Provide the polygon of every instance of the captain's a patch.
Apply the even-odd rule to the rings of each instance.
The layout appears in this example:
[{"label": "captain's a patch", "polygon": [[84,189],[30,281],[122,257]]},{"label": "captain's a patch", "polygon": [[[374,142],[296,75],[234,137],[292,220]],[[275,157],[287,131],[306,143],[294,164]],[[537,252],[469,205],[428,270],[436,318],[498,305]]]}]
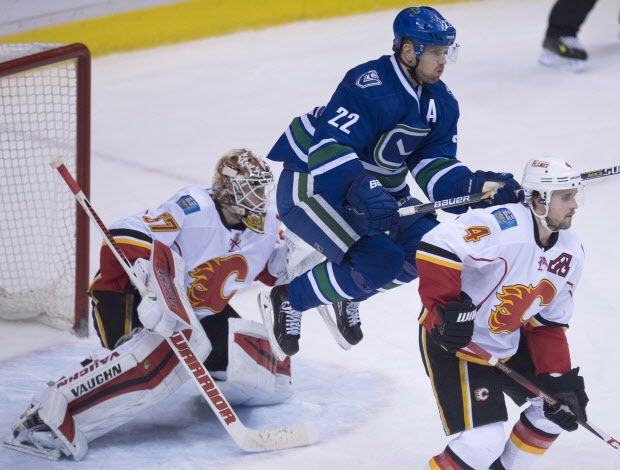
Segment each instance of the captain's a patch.
[{"label": "captain's a patch", "polygon": [[370,70],[359,77],[356,81],[356,85],[360,88],[365,88],[373,86],[377,86],[382,85],[382,83],[376,70]]}]

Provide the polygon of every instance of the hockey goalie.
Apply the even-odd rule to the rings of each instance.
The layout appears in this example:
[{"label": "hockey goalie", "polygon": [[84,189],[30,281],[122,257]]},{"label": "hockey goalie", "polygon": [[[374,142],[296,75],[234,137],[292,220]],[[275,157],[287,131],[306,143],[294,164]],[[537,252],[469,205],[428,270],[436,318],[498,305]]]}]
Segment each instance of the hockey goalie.
[{"label": "hockey goalie", "polygon": [[[90,287],[94,325],[106,354],[82,362],[80,368],[37,393],[28,408],[15,423],[5,445],[13,449],[49,459],[57,459],[64,455],[80,461],[87,452],[89,442],[121,425],[172,394],[189,378],[165,339],[176,331],[182,331],[194,352],[204,363],[231,404],[262,405],[282,402],[292,395],[290,358],[280,362],[273,356],[263,325],[241,318],[229,303],[236,290],[248,287],[257,279],[271,286],[287,274],[287,251],[275,212],[267,203],[274,178],[267,163],[247,149],[233,149],[218,160],[211,190],[195,186],[185,187],[158,207],[125,218],[111,225],[110,231],[116,244],[133,266],[133,270],[153,294],[142,298],[107,245],[103,245],[100,254],[100,269]],[[174,255],[174,286],[191,316],[187,325],[167,310],[154,278],[152,249],[156,240],[169,247]]]}]

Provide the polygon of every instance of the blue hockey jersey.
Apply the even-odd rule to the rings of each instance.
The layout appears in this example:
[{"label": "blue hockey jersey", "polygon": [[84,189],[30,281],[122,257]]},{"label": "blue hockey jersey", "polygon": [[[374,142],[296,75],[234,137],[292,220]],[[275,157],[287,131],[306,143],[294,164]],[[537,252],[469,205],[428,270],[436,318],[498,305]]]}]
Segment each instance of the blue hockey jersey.
[{"label": "blue hockey jersey", "polygon": [[[386,189],[398,199],[410,194],[406,180],[407,171],[411,172],[417,183],[431,201],[458,196],[464,193],[463,182],[472,172],[456,159],[459,110],[457,101],[443,82],[415,87],[411,84],[396,57],[391,55],[356,66],[348,72],[325,107],[315,108],[312,112],[294,119],[267,156],[268,160],[283,161],[285,169],[312,174],[317,189],[335,206],[341,206],[350,183],[364,171],[376,177]],[[468,208],[464,207],[454,210],[460,213]]]}]

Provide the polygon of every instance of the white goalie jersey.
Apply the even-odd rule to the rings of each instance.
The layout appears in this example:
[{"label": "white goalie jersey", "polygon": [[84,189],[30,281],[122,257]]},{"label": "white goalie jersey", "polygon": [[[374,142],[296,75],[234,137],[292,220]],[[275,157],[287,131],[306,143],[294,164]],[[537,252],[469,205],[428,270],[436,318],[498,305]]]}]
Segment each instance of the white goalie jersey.
[{"label": "white goalie jersey", "polygon": [[[186,293],[198,319],[221,311],[237,290],[250,286],[256,278],[268,268],[267,277],[278,278],[286,272],[286,261],[285,248],[279,237],[279,222],[273,208],[268,211],[265,221],[265,232],[260,234],[248,229],[227,228],[222,221],[222,217],[208,191],[200,187],[193,186],[184,188],[158,207],[125,218],[111,225],[110,230],[116,242],[130,259],[149,257],[153,240],[159,240],[182,256],[186,266],[185,279]],[[105,254],[110,251],[103,248],[100,262],[101,275],[95,280],[90,290],[122,290],[127,281],[115,260]]]},{"label": "white goalie jersey", "polygon": [[441,321],[433,307],[458,298],[461,291],[467,293],[478,308],[472,340],[497,357],[504,358],[512,356],[518,348],[522,325],[567,327],[573,311],[573,294],[582,272],[584,261],[584,252],[578,237],[568,229],[555,232],[548,247],[543,249],[538,242],[537,228],[530,210],[527,206],[519,203],[471,211],[452,221],[442,223],[424,236],[417,251],[417,264],[420,275],[420,292],[425,308],[419,322],[429,331]]},{"label": "white goalie jersey", "polygon": [[[167,298],[180,299],[184,316],[174,311],[183,321],[183,326],[178,328],[191,349],[186,352],[204,364],[219,383],[223,393],[231,404],[257,405],[279,403],[292,396],[290,360],[275,361],[263,324],[222,314],[226,328],[216,318],[203,318],[223,311],[236,290],[249,286],[257,278],[271,282],[286,272],[286,248],[279,235],[279,224],[274,211],[267,211],[263,234],[243,227],[227,228],[208,190],[197,187],[187,187],[156,208],[132,215],[110,226],[110,231],[116,243],[130,261],[140,258],[150,259],[146,287],[157,300],[168,305]],[[53,381],[34,397],[29,409],[15,423],[8,445],[17,450],[56,460],[63,454],[79,460],[85,456],[90,442],[143,412],[179,389],[190,377],[161,334],[146,328],[128,328],[133,311],[126,298],[134,299],[127,275],[106,244],[101,251],[101,269],[91,288],[97,330],[105,347],[97,359],[82,363],[81,367],[57,381]],[[174,266],[163,291],[153,268],[156,256],[163,248],[155,240],[168,247],[162,252],[171,254]],[[30,426],[34,414],[50,429],[43,434],[44,442],[34,438]],[[126,328],[119,341],[110,341],[110,333],[118,334],[115,324]],[[106,315],[99,313],[102,303],[108,301]],[[210,367],[207,363],[212,351],[216,355]],[[158,266],[170,265],[171,260],[164,255],[165,262]]]}]

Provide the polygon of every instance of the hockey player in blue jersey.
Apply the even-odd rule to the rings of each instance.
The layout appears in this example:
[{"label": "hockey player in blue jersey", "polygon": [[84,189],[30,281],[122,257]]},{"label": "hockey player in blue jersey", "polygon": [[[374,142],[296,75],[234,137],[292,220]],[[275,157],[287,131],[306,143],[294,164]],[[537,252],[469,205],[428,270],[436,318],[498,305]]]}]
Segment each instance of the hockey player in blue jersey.
[{"label": "hockey player in blue jersey", "polygon": [[[431,201],[497,189],[491,204],[503,204],[520,200],[519,185],[510,174],[471,170],[456,159],[458,103],[441,79],[447,60],[455,60],[458,46],[455,42],[456,30],[438,11],[429,7],[411,7],[399,12],[394,21],[393,55],[366,62],[348,71],[326,106],[294,119],[266,157],[284,164],[277,188],[278,211],[286,226],[315,249],[325,255],[326,259],[288,284],[275,287],[270,294],[273,313],[263,312],[268,331],[273,329],[272,346],[288,356],[298,352],[302,312],[322,304],[334,304],[339,329],[349,343],[355,344],[362,339],[358,310],[358,303],[382,290],[410,282],[417,277],[415,253],[420,238],[437,224],[434,217],[425,214],[399,218],[398,207],[417,204],[405,180],[408,171]],[[453,213],[467,210],[459,206]]]}]

